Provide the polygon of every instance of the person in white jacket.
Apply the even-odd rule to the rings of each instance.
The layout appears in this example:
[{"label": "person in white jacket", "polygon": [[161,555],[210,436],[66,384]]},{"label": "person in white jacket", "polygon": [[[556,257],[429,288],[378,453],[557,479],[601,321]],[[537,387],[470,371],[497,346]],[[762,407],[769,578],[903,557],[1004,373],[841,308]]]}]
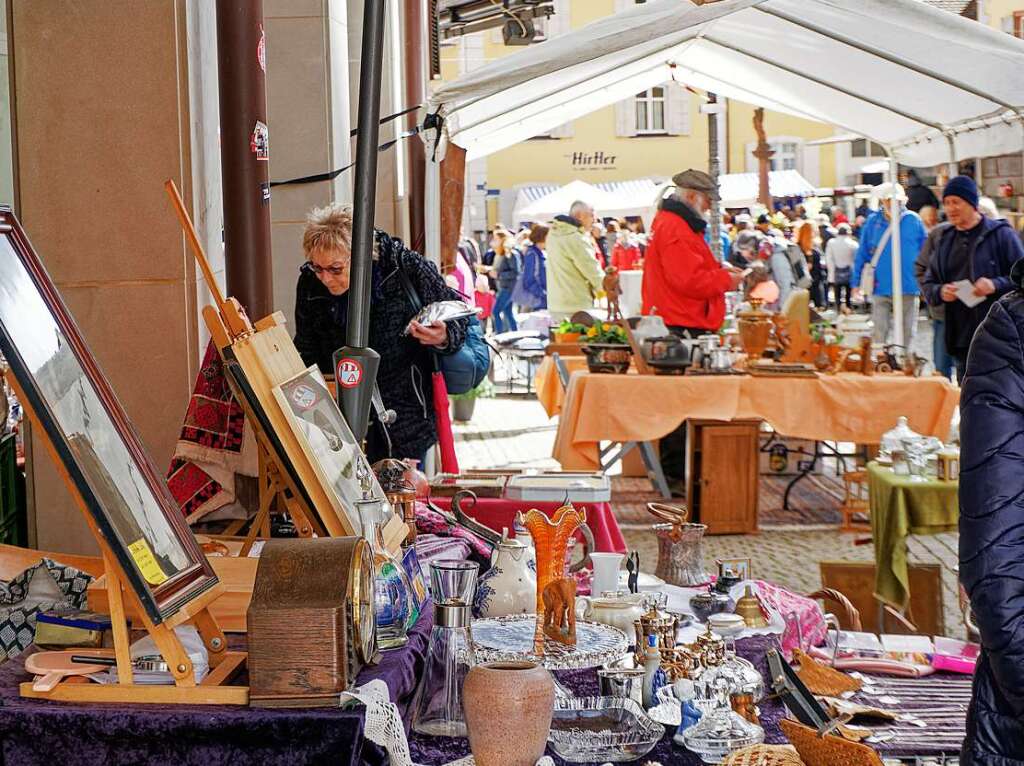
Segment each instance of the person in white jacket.
[{"label": "person in white jacket", "polygon": [[844,223],[837,226],[837,235],[830,239],[826,247],[825,257],[828,283],[832,289],[837,310],[841,310],[843,303],[849,309],[851,305],[851,283],[853,267],[855,263],[859,244],[852,235],[850,224]]}]

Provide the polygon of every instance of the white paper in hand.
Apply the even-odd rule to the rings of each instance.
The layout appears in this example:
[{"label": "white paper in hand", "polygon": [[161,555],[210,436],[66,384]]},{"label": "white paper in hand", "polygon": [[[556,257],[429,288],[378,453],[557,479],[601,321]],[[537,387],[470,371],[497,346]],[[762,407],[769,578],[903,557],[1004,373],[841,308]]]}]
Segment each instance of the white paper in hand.
[{"label": "white paper in hand", "polygon": [[974,292],[974,285],[968,280],[964,279],[953,283],[953,285],[956,289],[957,298],[968,307],[973,307],[981,303],[985,300],[985,296],[977,295]]}]

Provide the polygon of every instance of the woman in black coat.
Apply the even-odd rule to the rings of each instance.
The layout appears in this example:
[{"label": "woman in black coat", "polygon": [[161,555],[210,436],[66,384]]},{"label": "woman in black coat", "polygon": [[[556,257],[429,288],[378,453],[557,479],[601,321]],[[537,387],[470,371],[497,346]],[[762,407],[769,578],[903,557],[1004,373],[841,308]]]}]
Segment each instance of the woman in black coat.
[{"label": "woman in black coat", "polygon": [[961,762],[965,766],[1024,766],[1024,339],[1024,261],[1017,262],[1010,275],[1017,288],[994,304],[973,338],[961,397],[960,578],[970,598],[971,608],[980,631],[982,650],[975,673],[973,692]]},{"label": "woman in black coat", "polygon": [[[437,441],[432,391],[433,353],[450,354],[460,349],[465,340],[467,319],[427,326],[413,323],[410,336],[402,333],[416,313],[398,271],[404,271],[424,306],[435,301],[462,299],[458,293],[447,286],[434,265],[387,234],[375,230],[371,284],[369,344],[381,357],[377,381],[385,408],[394,410],[398,419],[386,429],[374,419],[367,435],[367,456],[371,463],[388,456],[421,460]],[[312,211],[308,218],[302,246],[308,261],[302,266],[297,286],[295,313],[295,345],[306,365],[316,364],[325,374],[333,374],[333,353],[347,344],[346,337],[352,218],[350,209],[340,204]]]}]

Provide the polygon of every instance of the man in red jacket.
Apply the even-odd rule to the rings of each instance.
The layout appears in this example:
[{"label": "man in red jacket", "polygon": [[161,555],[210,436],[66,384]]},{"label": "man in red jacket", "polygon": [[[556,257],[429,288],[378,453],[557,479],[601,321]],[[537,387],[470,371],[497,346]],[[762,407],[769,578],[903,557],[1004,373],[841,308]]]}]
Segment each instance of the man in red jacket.
[{"label": "man in red jacket", "polygon": [[[725,292],[738,288],[743,272],[729,264],[722,265],[714,256],[703,237],[707,222],[705,217],[718,190],[712,178],[702,171],[689,169],[672,177],[677,191],[661,203],[654,219],[646,253],[642,285],[643,315],[661,315],[672,334],[692,338],[719,331],[725,316]],[[660,455],[662,469],[674,494],[685,494],[684,470],[686,451],[686,422],[660,441]]]},{"label": "man in red jacket", "polygon": [[725,318],[725,292],[736,289],[742,272],[729,264],[723,266],[714,256],[703,237],[707,222],[704,217],[717,190],[711,177],[702,171],[690,169],[675,175],[672,179],[677,191],[662,202],[654,219],[646,253],[642,286],[643,315],[660,315],[672,332],[685,337],[717,332]]}]

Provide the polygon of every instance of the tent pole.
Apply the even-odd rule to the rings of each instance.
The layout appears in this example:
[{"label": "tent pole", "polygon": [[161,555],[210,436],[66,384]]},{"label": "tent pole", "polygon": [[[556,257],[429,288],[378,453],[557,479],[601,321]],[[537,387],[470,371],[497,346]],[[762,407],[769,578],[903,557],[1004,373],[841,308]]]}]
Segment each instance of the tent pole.
[{"label": "tent pole", "polygon": [[[709,173],[717,190],[719,186],[720,166],[720,153],[718,129],[718,116],[719,110],[716,93],[707,92],[707,99],[709,167]],[[710,249],[718,261],[723,261],[721,234],[721,222],[720,193],[715,193],[710,200]]]},{"label": "tent pole", "polygon": [[[901,246],[901,204],[894,193],[890,199],[890,212],[893,231],[891,238],[893,333],[893,344],[899,346],[903,346],[905,341],[909,344],[910,338],[904,338],[902,320],[903,308]],[[898,166],[895,155],[890,152],[890,175],[893,185],[897,184]]]}]

